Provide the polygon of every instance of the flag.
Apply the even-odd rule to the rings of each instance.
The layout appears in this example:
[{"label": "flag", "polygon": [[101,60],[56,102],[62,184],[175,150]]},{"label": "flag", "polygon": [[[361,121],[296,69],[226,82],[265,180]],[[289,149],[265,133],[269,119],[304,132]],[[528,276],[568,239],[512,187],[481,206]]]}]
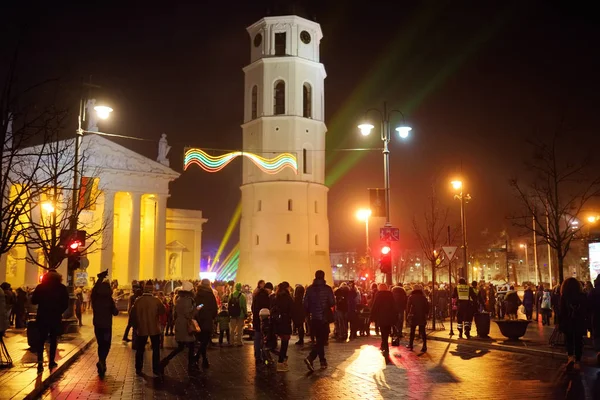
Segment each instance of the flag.
[{"label": "flag", "polygon": [[96,200],[98,196],[98,178],[90,177],[82,177],[80,186],[79,195],[79,210],[90,210],[94,211],[96,208]]},{"label": "flag", "polygon": [[370,206],[371,212],[371,217],[386,217],[385,191],[385,189],[376,188],[374,189],[369,189]]}]

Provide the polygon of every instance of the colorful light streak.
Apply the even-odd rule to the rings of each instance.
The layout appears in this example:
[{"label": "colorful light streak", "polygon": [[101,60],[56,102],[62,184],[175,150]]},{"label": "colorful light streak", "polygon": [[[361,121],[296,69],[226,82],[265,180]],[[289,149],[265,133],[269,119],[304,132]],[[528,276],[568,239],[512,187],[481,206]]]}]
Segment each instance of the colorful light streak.
[{"label": "colorful light streak", "polygon": [[270,174],[276,174],[287,168],[291,168],[297,174],[297,161],[296,156],[290,153],[282,153],[270,159],[259,156],[253,153],[238,151],[229,153],[219,156],[212,156],[200,149],[196,148],[192,148],[185,151],[184,162],[184,171],[190,166],[194,164],[208,172],[217,172],[221,170],[234,159],[240,156],[247,157],[258,167],[264,172]]},{"label": "colorful light streak", "polygon": [[242,204],[241,199],[236,208],[221,242],[217,251],[214,257],[210,266],[209,270],[212,271],[214,267],[219,261],[220,257],[228,242],[235,228],[239,222],[241,217]]}]

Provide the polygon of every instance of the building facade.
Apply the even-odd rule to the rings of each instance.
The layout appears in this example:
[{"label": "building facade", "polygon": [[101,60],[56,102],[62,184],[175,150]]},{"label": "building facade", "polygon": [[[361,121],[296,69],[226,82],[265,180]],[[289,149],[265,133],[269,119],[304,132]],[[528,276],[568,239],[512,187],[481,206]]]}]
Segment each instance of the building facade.
[{"label": "building facade", "polygon": [[240,260],[236,281],[254,284],[259,278],[275,282],[288,281],[291,285],[311,283],[316,270],[325,270],[328,282],[332,280],[329,256],[329,227],[327,213],[327,188],[324,184],[325,163],[324,82],[326,75],[324,67],[319,61],[319,46],[322,34],[319,24],[297,16],[264,17],[247,29],[250,36],[251,63],[244,68],[245,79],[243,149],[269,159],[284,152],[295,154],[297,161],[297,171],[288,168],[274,174],[266,173],[247,160],[243,160],[242,211],[240,233]]},{"label": "building facade", "polygon": [[[120,286],[129,286],[132,280],[145,279],[198,278],[200,264],[202,226],[206,221],[200,211],[168,209],[169,183],[180,175],[163,164],[147,158],[101,136],[93,134],[83,137],[81,146],[83,163],[82,180],[93,180],[94,184],[89,188],[94,199],[79,215],[79,229],[99,233],[89,241],[85,254],[89,264],[86,271],[89,278],[108,268],[111,280],[118,280]],[[0,259],[0,281],[7,281],[14,286],[35,286],[45,270],[25,258],[28,251],[25,245],[18,245]],[[43,199],[34,199],[30,216],[32,221],[44,221],[66,209],[70,201],[71,174],[64,182],[63,196],[49,207],[44,207]],[[65,277],[66,271],[66,261],[58,269]],[[72,155],[64,154],[64,161],[72,160]],[[45,265],[42,254],[40,263]]]}]

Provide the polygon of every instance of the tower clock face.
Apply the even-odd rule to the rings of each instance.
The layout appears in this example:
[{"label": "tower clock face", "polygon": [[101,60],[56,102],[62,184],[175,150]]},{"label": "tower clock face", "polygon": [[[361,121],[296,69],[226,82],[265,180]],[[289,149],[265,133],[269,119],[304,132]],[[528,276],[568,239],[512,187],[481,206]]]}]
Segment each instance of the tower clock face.
[{"label": "tower clock face", "polygon": [[254,38],[254,45],[255,47],[259,47],[261,45],[262,41],[262,36],[259,32]]},{"label": "tower clock face", "polygon": [[306,31],[302,31],[300,34],[300,38],[304,44],[309,44],[311,40],[311,38],[310,34]]}]

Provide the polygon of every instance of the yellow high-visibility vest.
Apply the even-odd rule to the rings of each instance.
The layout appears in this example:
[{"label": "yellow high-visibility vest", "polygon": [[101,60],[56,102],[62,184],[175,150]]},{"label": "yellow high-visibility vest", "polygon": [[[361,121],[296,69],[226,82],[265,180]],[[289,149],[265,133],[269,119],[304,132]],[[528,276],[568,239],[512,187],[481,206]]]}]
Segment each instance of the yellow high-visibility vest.
[{"label": "yellow high-visibility vest", "polygon": [[457,285],[458,300],[469,300],[469,294],[470,286],[463,284]]}]

